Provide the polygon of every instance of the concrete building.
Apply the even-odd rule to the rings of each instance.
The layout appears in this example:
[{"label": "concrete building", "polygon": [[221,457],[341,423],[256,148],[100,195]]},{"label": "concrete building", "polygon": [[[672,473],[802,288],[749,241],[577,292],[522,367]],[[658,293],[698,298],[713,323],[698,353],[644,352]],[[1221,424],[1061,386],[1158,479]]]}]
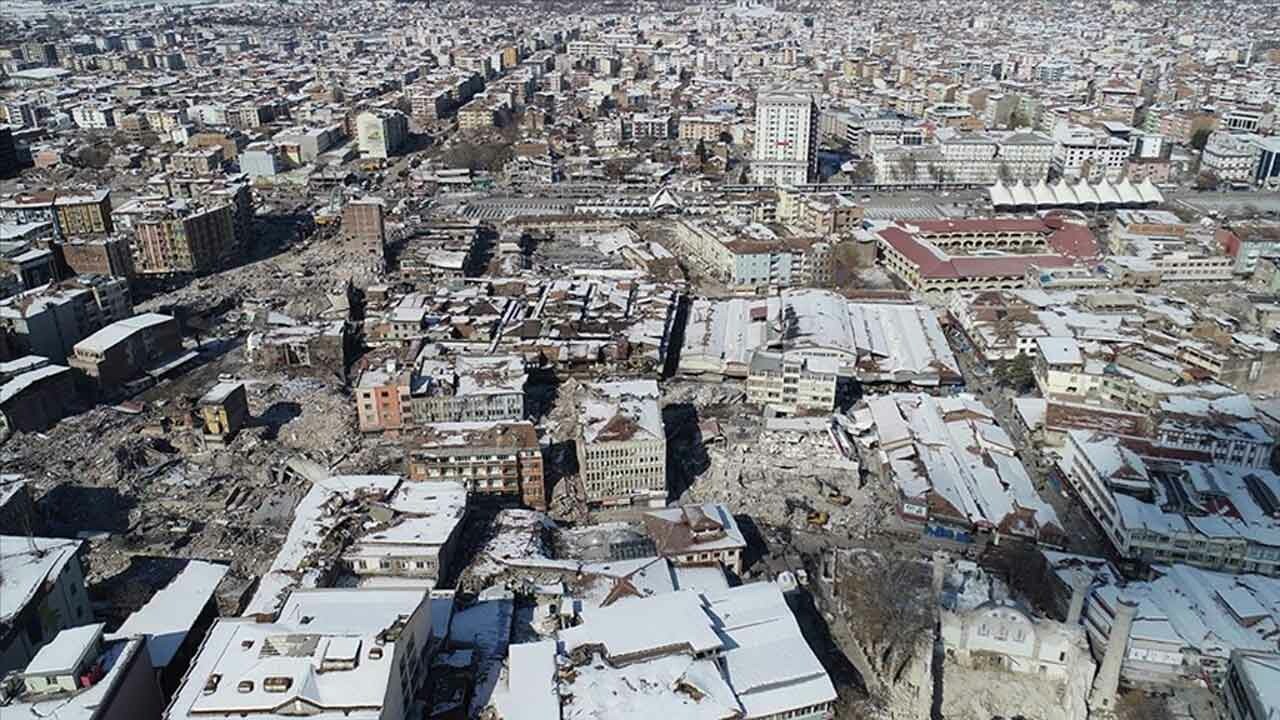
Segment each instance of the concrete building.
[{"label": "concrete building", "polygon": [[751,160],[751,166],[754,182],[765,185],[795,185],[808,183],[816,180],[819,110],[813,97],[805,93],[778,91],[763,91],[757,94],[754,148]]},{"label": "concrete building", "polygon": [[[1063,466],[1067,481],[1108,538],[1117,556],[1135,564],[1181,563],[1229,573],[1251,573],[1280,578],[1280,524],[1270,516],[1270,490],[1280,479],[1268,470],[1227,466],[1214,462],[1209,453],[1164,447],[1148,441],[1110,437],[1083,430],[1068,431],[1067,454]],[[1210,510],[1215,507],[1229,508],[1237,517],[1224,517]],[[1165,493],[1181,493],[1177,502]]]},{"label": "concrete building", "polygon": [[1222,183],[1253,183],[1257,177],[1259,161],[1261,159],[1262,147],[1252,142],[1246,137],[1219,130],[1210,135],[1201,154],[1200,171],[1211,173]]},{"label": "concrete building", "polygon": [[385,262],[385,253],[386,233],[384,217],[385,207],[384,201],[378,198],[366,198],[349,201],[343,209],[342,224],[342,233],[358,246],[362,255],[368,258],[380,268]]},{"label": "concrete building", "polygon": [[169,171],[178,175],[191,176],[202,176],[220,173],[226,159],[223,148],[219,145],[214,145],[173,153],[169,158]]},{"label": "concrete building", "polygon": [[356,336],[349,323],[339,320],[328,322],[322,321],[304,324],[273,326],[261,331],[251,333],[246,341],[246,356],[251,362],[264,367],[286,369],[307,369],[343,377],[351,363],[355,349]]},{"label": "concrete building", "polygon": [[784,415],[803,414],[827,414],[835,409],[840,364],[834,358],[820,358],[788,357],[781,353],[759,350],[752,355],[746,385],[748,401],[764,407],[766,411]]},{"label": "concrete building", "polygon": [[708,503],[701,505],[689,505],[645,513],[642,519],[658,553],[677,566],[698,566],[718,563],[727,571],[739,577],[743,570],[743,557],[746,547],[746,541],[733,516],[723,504]]},{"label": "concrete building", "polygon": [[61,256],[64,264],[76,275],[100,275],[127,279],[134,275],[133,259],[129,238],[123,235],[68,239],[57,242],[54,246]]},{"label": "concrete building", "polygon": [[1103,133],[1078,128],[1057,137],[1052,167],[1057,176],[1070,179],[1083,179],[1091,183],[1120,180],[1127,168],[1129,155],[1129,144],[1122,139]]},{"label": "concrete building", "polygon": [[33,354],[7,362],[0,362],[0,438],[8,437],[12,432],[39,432],[47,429],[80,406],[72,372],[65,366],[53,364],[49,359]]},{"label": "concrete building", "polygon": [[442,422],[486,422],[521,419],[524,415],[524,387],[527,377],[523,359],[513,355],[483,356],[461,355],[443,359],[421,356],[413,370],[399,366],[394,360],[366,369],[356,383],[357,418],[361,432],[381,432],[394,434]]},{"label": "concrete building", "polygon": [[1255,271],[1259,257],[1280,255],[1280,222],[1256,221],[1232,221],[1216,231],[1215,238],[1225,253],[1234,259],[1233,270],[1239,274],[1250,274]]},{"label": "concrete building", "polygon": [[250,419],[249,409],[244,383],[235,381],[220,381],[201,397],[197,404],[203,440],[206,446],[223,447],[232,440]]},{"label": "concrete building", "polygon": [[236,242],[235,206],[230,203],[219,203],[206,206],[181,200],[149,204],[146,213],[135,221],[134,228],[136,235],[135,267],[140,274],[199,274],[213,271],[227,262]]},{"label": "concrete building", "polygon": [[208,631],[219,614],[217,589],[230,570],[228,565],[197,560],[186,560],[179,571],[140,608],[128,616],[119,627],[113,637],[143,637],[155,678],[165,697],[170,697],[180,684]]},{"label": "concrete building", "polygon": [[90,622],[93,616],[87,593],[81,554],[82,542],[78,540],[6,535],[0,537],[0,578],[4,584],[0,596],[0,673],[23,668],[63,629]]},{"label": "concrete building", "polygon": [[111,234],[113,230],[112,219],[112,203],[109,189],[105,188],[89,192],[59,192],[54,200],[54,206],[59,234],[64,238],[84,235]]},{"label": "concrete building", "polygon": [[358,147],[363,157],[384,159],[396,155],[408,138],[409,133],[408,118],[402,113],[392,110],[379,110],[361,113],[356,120]]},{"label": "concrete building", "polygon": [[434,423],[420,430],[406,440],[406,460],[408,476],[415,481],[428,482],[451,481],[461,483],[469,493],[517,497],[528,507],[544,511],[549,498],[545,485],[542,456],[536,430],[530,421],[516,422],[468,422]]},{"label": "concrete building", "polygon": [[[412,578],[433,585],[448,573],[454,554],[454,550],[462,531],[467,510],[467,489],[458,481],[403,481],[376,512],[373,528],[358,538],[343,554],[343,561],[354,574],[363,578],[387,577]],[[390,512],[389,518],[379,511]]]},{"label": "concrete building", "polygon": [[6,178],[16,173],[18,168],[18,159],[16,146],[11,127],[7,125],[0,125],[0,178]]},{"label": "concrete building", "polygon": [[217,714],[258,720],[278,717],[281,708],[298,708],[299,712],[337,716],[364,714],[384,720],[406,720],[414,698],[425,685],[431,652],[440,639],[433,636],[430,600],[422,588],[412,589],[336,589],[294,590],[277,613],[256,617],[222,618],[215,622],[166,711],[164,720],[198,720]]},{"label": "concrete building", "polygon": [[274,143],[264,142],[250,143],[239,157],[239,169],[251,178],[274,177],[288,168],[281,146]]},{"label": "concrete building", "polygon": [[599,505],[645,504],[651,506],[665,505],[667,492],[666,473],[666,437],[658,401],[660,394],[656,381],[650,380],[599,382],[567,390],[571,396],[576,396],[579,412],[579,434],[576,440],[578,464],[588,502]]},{"label": "concrete building", "polygon": [[1272,720],[1280,715],[1280,653],[1243,650],[1236,650],[1231,653],[1229,668],[1221,692],[1228,720]]},{"label": "concrete building", "polygon": [[69,358],[69,365],[93,380],[104,389],[113,389],[143,373],[148,367],[182,350],[178,321],[171,317],[154,313],[147,313],[112,323],[75,344],[73,356]]},{"label": "concrete building", "polygon": [[76,343],[109,324],[130,317],[133,313],[126,279],[99,276],[81,276],[73,280],[32,290],[0,301],[0,327],[13,335],[21,352],[39,355],[59,362],[70,355]]},{"label": "concrete building", "polygon": [[289,128],[276,134],[272,140],[280,149],[285,160],[294,165],[302,165],[313,163],[324,153],[339,143],[345,136],[341,125],[335,124],[315,127],[306,126]]},{"label": "concrete building", "polygon": [[159,720],[164,702],[147,649],[147,640],[143,637],[123,635],[104,636],[104,624],[98,623],[65,629],[39,651],[16,677],[22,685],[5,689],[17,691],[0,699],[0,713],[8,720],[38,720],[54,717],[82,720]]}]

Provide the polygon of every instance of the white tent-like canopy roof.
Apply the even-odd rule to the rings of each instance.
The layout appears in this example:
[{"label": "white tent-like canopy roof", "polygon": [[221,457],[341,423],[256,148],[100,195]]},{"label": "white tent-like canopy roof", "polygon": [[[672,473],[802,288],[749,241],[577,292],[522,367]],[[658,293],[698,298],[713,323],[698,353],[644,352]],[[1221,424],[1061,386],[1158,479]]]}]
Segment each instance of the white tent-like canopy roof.
[{"label": "white tent-like canopy roof", "polygon": [[1036,199],[1032,192],[1023,182],[1019,181],[1011,190],[1014,205],[1021,205],[1032,206],[1036,204]]},{"label": "white tent-like canopy roof", "polygon": [[1051,207],[1057,204],[1056,196],[1044,180],[1041,180],[1038,184],[1033,187],[1031,191],[1037,206],[1042,206]]},{"label": "white tent-like canopy roof", "polygon": [[1123,201],[1113,185],[1104,179],[1094,187],[1100,202],[1104,204],[1111,204],[1115,205],[1122,204]]}]

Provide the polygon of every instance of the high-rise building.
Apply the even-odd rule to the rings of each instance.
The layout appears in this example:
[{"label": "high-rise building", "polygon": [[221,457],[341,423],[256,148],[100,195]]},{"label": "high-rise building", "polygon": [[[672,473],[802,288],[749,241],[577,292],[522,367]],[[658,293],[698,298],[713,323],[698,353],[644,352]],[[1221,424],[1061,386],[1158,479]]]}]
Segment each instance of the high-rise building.
[{"label": "high-rise building", "polygon": [[751,164],[755,183],[773,185],[804,184],[815,180],[816,170],[819,110],[812,96],[805,93],[793,92],[769,91],[758,94],[756,102],[755,144]]}]

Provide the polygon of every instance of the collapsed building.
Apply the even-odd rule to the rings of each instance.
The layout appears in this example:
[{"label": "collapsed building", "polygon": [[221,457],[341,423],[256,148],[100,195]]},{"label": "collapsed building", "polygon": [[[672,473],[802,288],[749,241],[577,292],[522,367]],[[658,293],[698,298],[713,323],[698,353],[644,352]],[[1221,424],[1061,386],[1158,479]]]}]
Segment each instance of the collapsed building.
[{"label": "collapsed building", "polygon": [[251,333],[246,341],[245,354],[249,361],[262,367],[319,372],[344,377],[354,355],[357,336],[347,321],[336,320],[328,322],[302,323],[291,322],[272,326]]},{"label": "collapsed building", "polygon": [[879,482],[892,484],[898,491],[898,515],[906,522],[921,525],[926,532],[967,540],[977,536],[1006,535],[1059,546],[1065,541],[1064,529],[1053,508],[1039,496],[1030,477],[1018,457],[1012,439],[996,422],[994,414],[975,397],[965,394],[945,398],[902,393],[867,398],[852,411],[857,450],[866,469]]},{"label": "collapsed building", "polygon": [[797,289],[764,298],[699,299],[692,302],[679,364],[680,372],[690,374],[714,373],[732,377],[750,377],[758,354],[765,353],[764,359],[780,354],[784,363],[809,362],[811,371],[834,363],[836,374],[865,383],[883,383],[931,386],[961,382],[959,367],[934,312],[924,305],[854,301],[828,291]]}]

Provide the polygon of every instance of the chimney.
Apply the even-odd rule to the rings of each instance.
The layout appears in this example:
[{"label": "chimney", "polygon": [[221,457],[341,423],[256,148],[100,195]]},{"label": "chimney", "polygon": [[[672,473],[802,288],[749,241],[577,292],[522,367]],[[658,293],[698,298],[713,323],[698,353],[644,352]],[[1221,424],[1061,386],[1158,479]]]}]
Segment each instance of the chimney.
[{"label": "chimney", "polygon": [[1103,662],[1095,677],[1089,699],[1088,704],[1092,714],[1097,713],[1105,716],[1113,713],[1122,665],[1126,655],[1132,624],[1139,606],[1137,601],[1120,596],[1118,601],[1108,637]]}]

